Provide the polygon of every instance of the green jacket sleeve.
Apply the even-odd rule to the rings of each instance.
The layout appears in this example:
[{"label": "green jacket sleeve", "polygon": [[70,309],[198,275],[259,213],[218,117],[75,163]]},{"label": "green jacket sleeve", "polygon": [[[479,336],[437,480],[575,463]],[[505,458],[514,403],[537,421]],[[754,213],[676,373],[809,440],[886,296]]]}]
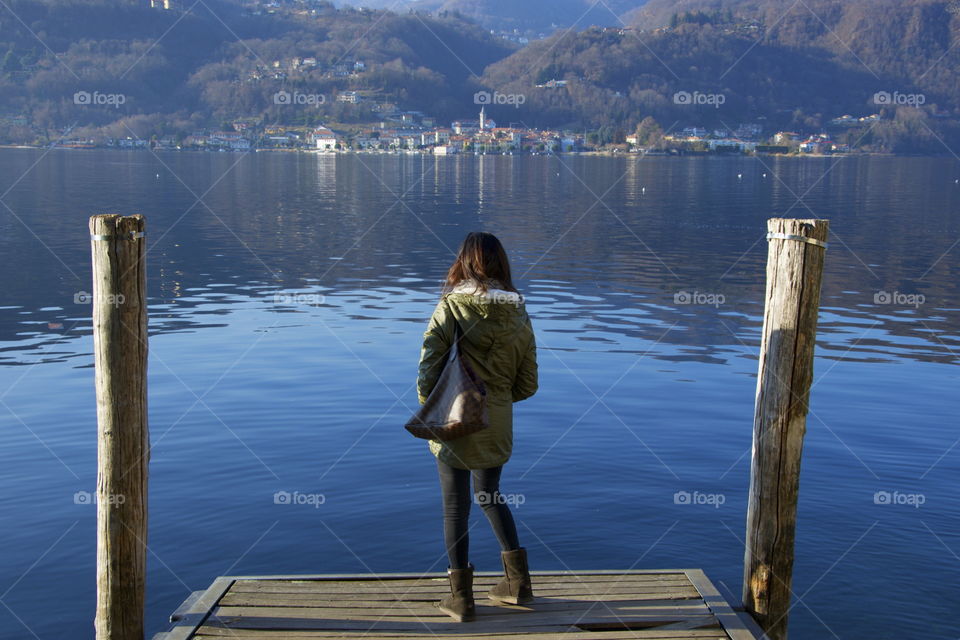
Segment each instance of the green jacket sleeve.
[{"label": "green jacket sleeve", "polygon": [[536,357],[536,348],[535,337],[528,319],[528,327],[530,327],[530,338],[529,345],[524,356],[521,360],[519,366],[512,390],[512,398],[514,402],[521,401],[534,395],[538,389],[538,367]]},{"label": "green jacket sleeve", "polygon": [[431,318],[424,336],[418,372],[417,387],[419,403],[423,404],[433,389],[443,369],[453,342],[455,331],[455,320],[449,308],[445,299],[441,299]]}]

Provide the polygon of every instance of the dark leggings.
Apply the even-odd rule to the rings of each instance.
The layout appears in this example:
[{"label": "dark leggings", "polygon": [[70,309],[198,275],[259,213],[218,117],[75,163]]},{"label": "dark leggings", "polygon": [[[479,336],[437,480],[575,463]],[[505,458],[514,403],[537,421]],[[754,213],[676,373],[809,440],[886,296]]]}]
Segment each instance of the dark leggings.
[{"label": "dark leggings", "polygon": [[[454,468],[437,459],[444,510],[444,535],[450,569],[466,569],[469,563],[469,546],[468,523],[472,497],[476,498],[490,524],[503,551],[519,549],[516,526],[510,510],[499,493],[499,481],[503,466],[471,471]],[[470,491],[471,473],[473,477],[474,489],[473,496]]]}]

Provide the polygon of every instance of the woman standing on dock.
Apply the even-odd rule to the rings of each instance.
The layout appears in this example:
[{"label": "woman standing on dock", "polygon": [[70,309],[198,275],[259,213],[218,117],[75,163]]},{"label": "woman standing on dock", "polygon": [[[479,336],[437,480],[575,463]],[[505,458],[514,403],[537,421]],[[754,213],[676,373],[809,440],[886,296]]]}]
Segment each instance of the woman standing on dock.
[{"label": "woman standing on dock", "polygon": [[512,514],[499,489],[500,474],[512,451],[512,403],[531,397],[538,387],[534,333],[521,296],[513,284],[507,254],[498,239],[490,233],[472,232],[467,235],[447,275],[444,292],[425,333],[419,367],[418,394],[422,405],[438,380],[459,325],[462,332],[459,349],[486,386],[490,428],[451,441],[430,441],[430,450],[437,458],[444,511],[444,531],[451,595],[439,602],[440,609],[459,622],[474,620],[475,610],[472,586],[473,567],[469,562],[468,519],[471,501],[470,480],[473,476],[473,495],[491,525],[501,547],[505,577],[488,592],[490,600],[519,605],[532,602],[533,596],[525,549],[520,546]]}]

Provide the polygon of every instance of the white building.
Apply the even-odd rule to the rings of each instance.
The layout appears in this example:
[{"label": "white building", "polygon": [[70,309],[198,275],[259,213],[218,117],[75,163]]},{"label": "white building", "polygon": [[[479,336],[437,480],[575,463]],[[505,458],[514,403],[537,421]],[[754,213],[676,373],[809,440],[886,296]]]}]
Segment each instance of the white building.
[{"label": "white building", "polygon": [[316,149],[322,151],[336,151],[337,139],[335,133],[326,127],[317,127],[313,133],[313,137]]},{"label": "white building", "polygon": [[775,144],[785,144],[798,141],[800,139],[800,135],[797,132],[782,131],[775,133],[774,140]]},{"label": "white building", "polygon": [[681,133],[683,136],[692,137],[703,137],[707,135],[707,129],[700,127],[693,126],[695,127],[687,127],[682,130]]},{"label": "white building", "polygon": [[757,143],[753,141],[748,141],[732,138],[723,138],[721,139],[711,139],[707,141],[708,146],[710,150],[715,151],[719,147],[726,149],[732,149],[734,148],[741,152],[751,152],[756,150]]},{"label": "white building", "polygon": [[464,120],[465,121],[457,121],[452,123],[452,130],[457,135],[468,135],[476,132],[480,130],[479,123],[480,122]]},{"label": "white building", "polygon": [[211,146],[218,146],[222,148],[227,148],[237,151],[246,151],[251,148],[250,141],[242,136],[239,132],[220,131],[211,133],[208,138],[208,144]]},{"label": "white building", "polygon": [[485,113],[485,106],[482,106],[481,111],[479,115],[479,131],[488,131],[497,128],[497,123],[493,120],[487,117]]}]

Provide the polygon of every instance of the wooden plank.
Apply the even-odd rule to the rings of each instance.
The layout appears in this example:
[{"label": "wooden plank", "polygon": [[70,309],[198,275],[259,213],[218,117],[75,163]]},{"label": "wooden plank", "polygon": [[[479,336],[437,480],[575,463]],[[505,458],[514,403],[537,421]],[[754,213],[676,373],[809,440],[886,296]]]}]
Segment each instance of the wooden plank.
[{"label": "wooden plank", "polygon": [[[221,617],[230,615],[247,616],[263,614],[280,617],[306,617],[320,619],[333,619],[347,617],[351,619],[384,619],[388,617],[436,617],[446,620],[445,615],[435,607],[433,601],[418,602],[402,602],[379,607],[357,607],[351,602],[343,602],[338,606],[316,607],[285,603],[281,605],[232,605],[221,602],[216,614]],[[521,615],[530,620],[533,613],[574,611],[586,614],[595,611],[610,610],[627,615],[652,611],[667,611],[708,613],[709,609],[699,600],[633,600],[613,602],[584,602],[560,600],[538,600],[532,604],[523,606],[507,605],[500,606],[478,600],[479,611],[489,611],[488,615]],[[283,611],[289,611],[289,616]]]},{"label": "wooden plank", "polygon": [[[496,640],[623,640],[632,639],[655,640],[727,640],[727,635],[721,631],[707,629],[689,630],[669,630],[659,629],[603,632],[601,636],[594,632],[577,631],[544,633],[534,632],[500,632],[478,635],[466,625],[467,629],[457,634],[444,634],[444,638],[453,635],[468,636],[472,638],[490,638]],[[196,638],[209,640],[227,638],[235,638],[239,640],[320,640],[349,637],[338,631],[304,631],[245,629],[232,629],[204,626],[199,629]],[[384,631],[372,635],[356,634],[366,640],[379,640],[389,638],[423,638],[423,632]]]},{"label": "wooden plank", "polygon": [[[193,606],[183,606],[192,631],[186,635],[187,624],[174,628],[180,635],[162,640],[189,638],[287,639],[362,638],[366,640],[421,638],[434,635],[476,639],[595,640],[700,638],[712,640],[756,640],[757,636],[721,596],[700,570],[663,570],[654,572],[543,572],[533,580],[537,600],[529,606],[496,605],[484,597],[483,591],[499,579],[499,574],[489,574],[476,581],[478,620],[469,624],[457,624],[433,606],[448,589],[445,574],[412,575],[408,574],[350,574],[345,580],[315,579],[303,576],[223,578],[216,595],[205,592]],[[744,629],[747,635],[729,636],[720,618],[733,630]],[[203,619],[194,625],[196,610],[206,607]]]},{"label": "wooden plank", "polygon": [[[373,579],[382,580],[435,578],[446,579],[446,572],[429,572],[420,574],[412,573],[356,573],[334,574],[276,574],[254,575],[240,575],[228,576],[237,581],[256,580],[301,580],[343,582],[349,580],[368,580]],[[568,570],[541,570],[531,571],[531,576],[577,576],[581,577],[598,576],[649,575],[653,576],[666,574],[685,575],[687,568],[679,569],[643,569],[621,570],[590,570],[586,571]],[[475,578],[502,576],[502,572],[475,572]]]},{"label": "wooden plank", "polygon": [[[194,599],[192,605],[186,608],[180,607],[178,611],[182,610],[179,618],[174,624],[173,628],[167,632],[165,640],[187,640],[193,637],[195,630],[205,622],[221,597],[227,592],[233,583],[233,579],[226,577],[219,577],[203,593],[199,598]],[[193,593],[188,599],[192,599]]]},{"label": "wooden plank", "polygon": [[[273,618],[257,617],[242,619],[211,617],[207,624],[232,629],[242,628],[251,629],[351,631],[364,632],[365,638],[389,631],[419,632],[421,636],[468,633],[471,638],[490,633],[502,633],[507,630],[517,633],[522,633],[520,628],[506,629],[503,620],[492,617],[487,618],[478,616],[477,620],[466,625],[454,622],[448,618],[443,622],[399,622],[379,623],[372,621],[359,621],[355,620],[335,621],[315,620],[299,618]],[[631,616],[631,622],[638,625],[645,623],[650,627],[669,625],[681,621],[702,626],[706,625],[717,624],[714,615],[704,615],[699,617],[685,616],[680,620],[674,617],[642,616]],[[571,625],[560,620],[552,625],[542,621],[531,626],[530,631],[545,633],[566,633]],[[601,640],[607,637],[605,632],[603,636],[592,635]],[[525,627],[529,625],[515,624],[514,627]],[[523,621],[521,616],[517,622]]]},{"label": "wooden plank", "polygon": [[[397,594],[434,594],[448,591],[448,585],[445,581],[431,584],[407,584],[399,585],[373,582],[365,585],[354,583],[348,583],[344,585],[330,585],[316,586],[309,584],[291,584],[277,583],[257,585],[250,584],[238,585],[231,591],[238,593],[311,593],[332,595]],[[686,588],[692,586],[688,579],[662,583],[621,583],[617,582],[589,583],[570,582],[566,583],[540,583],[534,579],[533,586],[535,593],[553,594],[578,593],[611,593],[648,592],[679,588]],[[493,586],[493,582],[485,584],[474,582],[474,592],[481,593]]]},{"label": "wooden plank", "polygon": [[[446,574],[434,573],[420,576],[398,575],[367,574],[362,578],[357,577],[343,580],[328,580],[318,579],[307,576],[289,576],[285,578],[263,577],[246,577],[232,576],[238,585],[253,583],[282,583],[315,584],[321,586],[325,584],[340,584],[380,582],[388,583],[413,583],[448,580]],[[644,581],[687,580],[685,571],[675,571],[669,573],[647,574],[609,574],[603,575],[585,574],[581,575],[571,574],[543,574],[531,573],[532,578],[538,582],[607,582],[613,580]],[[502,577],[502,573],[475,573],[474,578],[475,582],[496,582]]]},{"label": "wooden plank", "polygon": [[[259,595],[281,596],[285,595],[306,597],[313,596],[319,599],[350,601],[375,601],[432,600],[448,594],[449,589],[435,589],[412,588],[391,592],[344,593],[340,592],[293,592],[279,591],[259,592],[239,590],[231,593],[236,596],[251,597]],[[592,589],[576,585],[553,589],[541,589],[534,586],[535,595],[542,598],[591,599],[608,595],[612,599],[623,599],[627,596],[645,596],[680,592],[696,595],[694,587],[645,589],[638,587],[608,587]],[[480,589],[475,591],[477,598],[486,598],[487,589]]]},{"label": "wooden plank", "polygon": [[[640,606],[649,606],[656,603],[669,603],[677,607],[688,608],[692,606],[707,607],[702,598],[686,598],[682,599],[662,598],[633,598],[606,602],[602,599],[580,600],[572,598],[536,596],[533,604],[520,606],[497,603],[486,598],[476,598],[478,605],[499,608],[534,608],[542,610],[549,610],[565,608],[587,610],[599,604],[608,604],[612,607],[629,608]],[[334,608],[361,608],[367,610],[377,609],[377,606],[354,607],[355,600],[345,599],[338,602],[331,602],[321,607],[316,607],[309,603],[288,603],[276,604],[256,603],[247,606],[267,609],[276,608],[314,608],[322,611]],[[380,610],[427,608],[432,607],[435,600],[431,599],[414,600],[381,601]],[[221,602],[219,606],[223,609],[235,607],[239,605]]]},{"label": "wooden plank", "polygon": [[[672,623],[672,624],[665,625],[660,629],[673,630],[693,630],[705,628],[715,629],[720,628],[715,619],[709,620],[685,620]],[[725,632],[723,636],[727,637]]]},{"label": "wooden plank", "polygon": [[[309,593],[265,593],[235,592],[231,589],[220,601],[221,606],[291,606],[336,607],[349,603],[353,607],[383,608],[400,601],[411,602],[434,602],[437,598],[430,594],[418,594],[414,597],[409,595],[397,594],[381,594],[363,595],[361,600],[354,597],[345,598],[336,595]],[[669,600],[700,599],[701,595],[693,586],[682,589],[658,589],[647,591],[639,589],[623,594],[575,594],[564,596],[564,600],[572,600],[584,603],[605,601],[618,602],[633,600]],[[549,603],[551,600],[538,591],[539,603]],[[476,592],[478,601],[486,598],[485,593]]]},{"label": "wooden plank", "polygon": [[704,602],[716,616],[731,640],[756,640],[764,637],[763,631],[752,617],[745,612],[736,612],[720,593],[702,570],[687,570],[688,576],[700,594]]},{"label": "wooden plank", "polygon": [[[271,620],[271,628],[310,628],[314,629],[367,628],[413,629],[436,626],[448,628],[453,621],[435,608],[431,613],[423,610],[372,615],[356,610],[344,610],[340,617],[325,616],[315,609],[302,608],[224,607],[214,611],[215,618],[227,626],[258,628],[262,621]],[[625,622],[676,621],[701,618],[716,623],[715,618],[704,604],[623,609],[600,604],[584,615],[584,610],[546,611],[537,609],[521,612],[477,605],[478,624],[493,625],[499,628],[514,628],[549,625],[595,624],[599,622]]]},{"label": "wooden plank", "polygon": [[[420,587],[436,588],[445,586],[446,581],[413,581],[400,583],[391,581],[383,582],[372,580],[367,583],[350,582],[338,583],[282,582],[283,581],[258,583],[250,582],[239,584],[235,587],[238,591],[251,590],[267,591],[278,588],[295,591],[324,593],[337,592],[394,592],[401,591],[405,588]],[[575,585],[583,585],[596,588],[606,586],[641,586],[650,587],[691,586],[688,578],[652,581],[578,581],[574,580],[546,582],[532,578],[532,584],[546,589]],[[490,580],[483,581],[475,580],[473,584],[481,589],[492,586],[498,581]]]},{"label": "wooden plank", "polygon": [[[258,582],[269,581],[292,582],[327,582],[344,583],[353,581],[360,582],[368,582],[372,580],[391,581],[446,580],[446,575],[441,573],[431,573],[422,575],[388,574],[360,574],[364,577],[354,577],[350,579],[338,580],[328,580],[313,578],[309,576],[292,575],[285,578],[231,576],[239,583],[250,581]],[[619,579],[634,579],[685,578],[686,574],[684,570],[665,573],[648,574],[642,573],[607,574],[571,574],[543,573],[531,572],[532,578],[544,580],[568,581],[572,579],[590,581],[603,581]],[[476,572],[474,576],[476,580],[491,579],[495,580],[502,576],[502,572]]]},{"label": "wooden plank", "polygon": [[169,622],[177,622],[192,609],[198,600],[202,597],[206,590],[192,592],[176,610],[169,616]]},{"label": "wooden plank", "polygon": [[[253,584],[312,584],[319,587],[333,585],[356,584],[365,584],[371,582],[397,584],[432,582],[445,582],[448,577],[444,574],[433,574],[422,576],[405,576],[397,577],[369,574],[364,578],[352,578],[348,580],[318,580],[307,577],[295,576],[288,578],[256,578],[232,576],[238,585]],[[686,573],[676,572],[656,574],[590,575],[564,575],[550,574],[542,575],[530,574],[534,582],[605,582],[622,580],[632,582],[657,582],[687,579]],[[496,582],[503,577],[503,573],[493,573],[486,575],[474,574],[473,580],[478,583],[489,582]]]},{"label": "wooden plank", "polygon": [[[221,603],[227,605],[241,605],[245,603],[249,606],[268,605],[277,605],[289,603],[304,606],[338,606],[347,601],[356,606],[381,607],[397,602],[435,602],[441,594],[419,594],[415,595],[393,594],[381,594],[363,595],[362,599],[341,597],[336,595],[322,594],[278,593],[258,593],[241,592],[235,593],[231,592]],[[541,593],[536,596],[542,600],[557,599],[587,603],[592,602],[656,599],[682,600],[689,599],[702,599],[698,591],[692,587],[683,589],[659,590],[648,592],[635,592],[619,594],[587,594],[581,593],[558,596],[548,596]],[[488,601],[485,593],[480,592],[475,594],[477,601]]]}]

